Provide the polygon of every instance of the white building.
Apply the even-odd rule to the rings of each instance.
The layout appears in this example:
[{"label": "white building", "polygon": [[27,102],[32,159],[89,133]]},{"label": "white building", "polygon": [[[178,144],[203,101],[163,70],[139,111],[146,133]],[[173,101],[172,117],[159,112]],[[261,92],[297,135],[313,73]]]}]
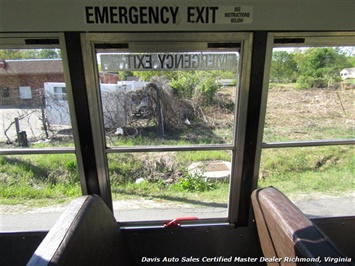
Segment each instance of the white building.
[{"label": "white building", "polygon": [[355,79],[355,67],[353,68],[348,68],[344,69],[340,72],[340,76],[345,80],[346,79]]}]

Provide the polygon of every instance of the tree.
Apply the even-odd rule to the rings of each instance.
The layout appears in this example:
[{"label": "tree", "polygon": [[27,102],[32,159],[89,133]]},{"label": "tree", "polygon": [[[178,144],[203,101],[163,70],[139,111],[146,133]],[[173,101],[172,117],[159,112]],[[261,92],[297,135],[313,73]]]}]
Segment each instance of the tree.
[{"label": "tree", "polygon": [[0,50],[0,60],[6,60],[25,59],[50,59],[61,58],[61,50],[59,49],[2,49],[4,50]]},{"label": "tree", "polygon": [[295,60],[297,63],[299,71],[299,76],[297,80],[297,89],[318,88],[323,88],[327,87],[331,83],[340,81],[341,79],[339,74],[342,69],[349,66],[346,55],[342,53],[339,48],[322,47],[324,48],[311,48],[300,51],[295,54]]},{"label": "tree", "polygon": [[22,59],[23,57],[23,55],[20,49],[3,49],[5,50],[0,50],[0,60],[18,59]]},{"label": "tree", "polygon": [[61,50],[59,49],[39,49],[36,55],[37,57],[35,58],[46,59],[52,59],[61,58]]},{"label": "tree", "polygon": [[285,51],[275,51],[272,56],[271,72],[270,74],[272,82],[287,83],[294,81],[296,79],[297,71],[297,64],[295,60],[294,59],[294,55],[293,53],[289,53]]},{"label": "tree", "polygon": [[347,57],[347,63],[348,67],[355,67],[355,56],[351,56]]}]

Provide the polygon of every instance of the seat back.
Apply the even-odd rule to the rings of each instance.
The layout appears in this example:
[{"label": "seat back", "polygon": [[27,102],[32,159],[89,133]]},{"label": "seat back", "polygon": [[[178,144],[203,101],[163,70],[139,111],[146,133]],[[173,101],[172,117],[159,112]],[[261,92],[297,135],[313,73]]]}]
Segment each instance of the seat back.
[{"label": "seat back", "polygon": [[[269,187],[253,191],[252,196],[252,205],[262,250],[265,258],[282,258],[279,262],[270,263],[270,265],[324,265],[326,257],[337,258],[346,258],[326,235],[319,229],[280,191],[273,187]],[[341,265],[353,265],[350,263],[345,263]]]},{"label": "seat back", "polygon": [[48,265],[109,265],[134,265],[129,254],[123,239],[118,225],[112,213],[100,197],[96,195],[89,195],[77,198],[71,202],[55,224],[48,233],[27,264],[28,266],[37,265],[35,266]]}]

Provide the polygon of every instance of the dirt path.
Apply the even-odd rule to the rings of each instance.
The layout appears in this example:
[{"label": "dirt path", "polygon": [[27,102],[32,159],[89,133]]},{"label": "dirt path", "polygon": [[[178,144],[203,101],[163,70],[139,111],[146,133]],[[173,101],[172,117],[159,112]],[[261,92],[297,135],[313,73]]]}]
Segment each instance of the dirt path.
[{"label": "dirt path", "polygon": [[[157,201],[146,199],[138,199],[134,200],[127,200],[113,201],[113,210],[128,210],[153,209],[163,209],[186,208],[190,208],[194,206],[191,204],[184,204],[172,202],[167,202]],[[63,212],[69,202],[61,204],[56,204],[43,207],[36,207],[24,204],[18,205],[0,205],[0,214],[31,214],[38,213],[38,214]],[[302,203],[314,201],[319,200],[327,200],[331,201],[334,199],[339,199],[343,198],[350,199],[355,199],[355,192],[345,193],[339,196],[323,194],[322,193],[302,194],[294,194],[289,196],[290,200],[296,203]],[[355,205],[352,207],[355,208]]]}]

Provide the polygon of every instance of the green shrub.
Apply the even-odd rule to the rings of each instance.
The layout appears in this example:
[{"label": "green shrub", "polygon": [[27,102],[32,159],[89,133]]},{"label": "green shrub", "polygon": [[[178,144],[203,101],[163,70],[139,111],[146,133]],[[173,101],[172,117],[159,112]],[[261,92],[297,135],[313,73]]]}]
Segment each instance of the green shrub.
[{"label": "green shrub", "polygon": [[173,187],[180,191],[196,192],[200,192],[209,191],[215,189],[216,187],[215,183],[214,183],[207,179],[201,176],[195,174],[195,175],[186,174],[178,180],[176,184],[172,185]]},{"label": "green shrub", "polygon": [[70,161],[66,162],[65,166],[68,171],[72,172],[76,172],[77,170],[77,162],[73,160],[74,161]]}]

